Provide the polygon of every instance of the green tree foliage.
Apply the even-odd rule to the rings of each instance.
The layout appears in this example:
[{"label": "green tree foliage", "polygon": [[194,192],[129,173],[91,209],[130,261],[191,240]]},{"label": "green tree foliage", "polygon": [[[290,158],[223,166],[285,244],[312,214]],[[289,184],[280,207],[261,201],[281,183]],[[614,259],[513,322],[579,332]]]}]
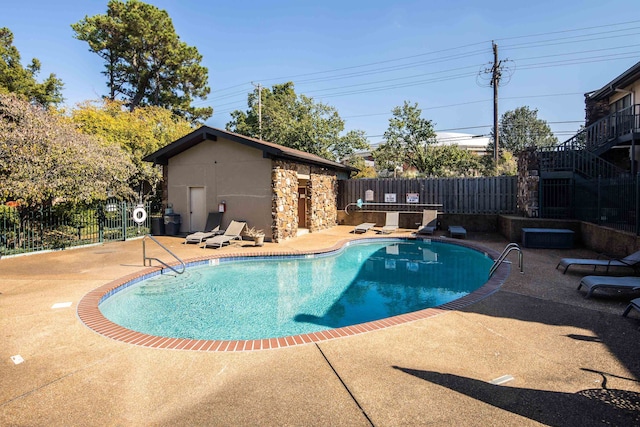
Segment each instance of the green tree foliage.
[{"label": "green tree foliage", "polygon": [[517,157],[512,153],[505,150],[501,150],[497,165],[494,161],[492,153],[481,157],[481,162],[483,170],[483,175],[488,176],[503,176],[501,175],[513,176],[517,174]]},{"label": "green tree foliage", "polygon": [[77,131],[74,126],[66,122],[58,115],[54,115],[41,107],[20,99],[14,95],[0,94],[0,201],[13,200],[25,207],[40,206],[49,206],[58,201],[78,204],[107,199],[108,194],[125,198],[132,195],[128,182],[134,168],[127,154],[117,145],[104,143]]},{"label": "green tree foliage", "polygon": [[208,107],[197,108],[191,105],[195,97],[205,99],[211,89],[207,86],[208,70],[200,64],[202,58],[197,49],[181,41],[167,12],[156,7],[136,0],[122,1],[110,0],[106,14],[85,18],[72,25],[76,38],[89,43],[89,50],[99,55],[104,61],[110,100],[121,99],[132,110],[140,106],[152,105],[167,108],[193,122],[204,121],[212,115],[212,108]]},{"label": "green tree foliage", "polygon": [[454,144],[450,145],[432,145],[424,148],[424,160],[422,173],[427,176],[436,177],[456,177],[477,176],[484,173],[484,168],[481,161],[481,157]]},{"label": "green tree foliage", "polygon": [[191,124],[185,119],[177,116],[165,108],[152,106],[136,108],[133,112],[126,109],[121,101],[105,100],[101,102],[84,102],[71,111],[70,119],[82,133],[97,137],[108,145],[115,145],[123,149],[129,156],[136,168],[136,173],[132,176],[130,185],[143,194],[153,190],[162,177],[161,168],[141,160],[146,156],[169,144],[192,131]]},{"label": "green tree foliage", "polygon": [[375,178],[378,176],[377,172],[374,167],[365,165],[365,159],[359,156],[353,155],[344,161],[344,163],[359,170],[356,174],[351,176],[351,178],[357,178],[355,179],[366,178]]},{"label": "green tree foliage", "polygon": [[20,54],[17,48],[13,44],[13,33],[7,28],[0,28],[0,94],[7,93],[14,93],[31,101],[37,102],[45,106],[60,104],[63,100],[61,92],[63,85],[62,81],[52,74],[40,84],[36,79],[40,71],[41,65],[39,59],[33,58],[28,66],[23,68],[20,61]]},{"label": "green tree foliage", "polygon": [[263,88],[261,92],[261,101],[262,131],[260,132],[258,88],[248,95],[248,111],[235,110],[231,114],[232,119],[226,126],[226,130],[259,139],[261,133],[263,140],[311,153],[332,160],[341,160],[347,158],[356,150],[367,149],[368,145],[363,131],[351,131],[340,137],[340,133],[344,130],[344,122],[334,107],[314,102],[312,98],[296,94],[292,82],[274,85],[271,89]]},{"label": "green tree foliage", "polygon": [[[530,109],[527,105],[505,112],[501,117],[499,125],[499,149],[509,151],[513,153],[528,147],[537,147],[548,146],[558,143],[557,139],[553,134],[547,122],[537,117],[538,109]],[[488,151],[493,153],[494,142],[495,138],[492,137],[492,141],[488,144]]]},{"label": "green tree foliage", "polygon": [[403,106],[395,107],[392,111],[393,117],[389,119],[389,126],[384,135],[385,141],[374,151],[374,158],[381,169],[392,171],[402,166],[414,167],[420,173],[426,173],[430,162],[428,158],[430,152],[427,147],[436,143],[436,135],[431,121],[420,116],[422,112],[417,103],[411,104],[406,100]]}]

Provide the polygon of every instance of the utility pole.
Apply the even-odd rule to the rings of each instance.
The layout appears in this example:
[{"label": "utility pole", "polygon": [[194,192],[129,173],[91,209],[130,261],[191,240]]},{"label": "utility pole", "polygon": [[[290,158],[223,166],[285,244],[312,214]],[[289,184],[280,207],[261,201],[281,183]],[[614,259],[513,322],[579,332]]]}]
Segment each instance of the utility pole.
[{"label": "utility pole", "polygon": [[493,102],[494,106],[493,117],[493,127],[494,137],[493,158],[496,165],[498,161],[499,145],[499,133],[498,110],[498,89],[504,77],[507,84],[510,80],[513,70],[509,68],[510,59],[502,60],[498,60],[498,45],[492,40],[493,62],[488,64],[485,68],[481,69],[477,76],[479,85],[484,86],[488,84],[480,84],[480,79],[489,82],[488,85],[493,87]]},{"label": "utility pole", "polygon": [[258,88],[258,111],[259,131],[259,139],[262,140],[262,126],[261,105],[261,93],[262,87],[260,83],[257,84],[251,83]]},{"label": "utility pole", "polygon": [[501,77],[501,63],[498,59],[498,47],[493,40],[492,45],[494,57],[494,60],[491,72],[491,84],[493,88],[493,102],[494,106],[493,117],[494,139],[494,154],[493,152],[494,161],[497,166],[498,158],[499,137],[498,120],[498,89]]}]

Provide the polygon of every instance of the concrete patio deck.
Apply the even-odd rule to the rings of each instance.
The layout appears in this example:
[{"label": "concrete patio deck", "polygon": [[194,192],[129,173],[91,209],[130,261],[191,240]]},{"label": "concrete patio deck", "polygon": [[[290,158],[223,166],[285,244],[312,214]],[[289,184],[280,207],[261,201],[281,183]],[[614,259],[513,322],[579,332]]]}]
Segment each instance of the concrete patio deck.
[{"label": "concrete patio deck", "polygon": [[[153,349],[107,339],[84,326],[76,317],[76,305],[87,292],[115,279],[143,269],[140,239],[49,253],[0,259],[0,425],[301,425],[361,426],[430,425],[640,425],[640,314],[633,311],[627,319],[620,316],[633,294],[586,298],[576,288],[581,277],[592,271],[578,268],[564,275],[554,268],[561,257],[592,257],[596,254],[584,249],[566,250],[524,249],[525,275],[514,269],[500,290],[480,302],[463,309],[369,333],[282,349],[242,352],[207,352]],[[262,248],[235,246],[205,251],[243,252],[300,251],[330,247],[340,240],[366,237],[349,233],[353,226],[339,226],[325,231],[305,235],[280,244],[267,244]],[[183,238],[161,236],[159,240],[184,260],[208,253],[194,245],[182,245]],[[509,242],[498,235],[469,233],[467,238],[499,251]],[[507,375],[514,378],[498,386],[491,382]],[[52,309],[53,303],[71,302],[71,307]],[[24,363],[14,364],[13,355],[24,357]]]}]

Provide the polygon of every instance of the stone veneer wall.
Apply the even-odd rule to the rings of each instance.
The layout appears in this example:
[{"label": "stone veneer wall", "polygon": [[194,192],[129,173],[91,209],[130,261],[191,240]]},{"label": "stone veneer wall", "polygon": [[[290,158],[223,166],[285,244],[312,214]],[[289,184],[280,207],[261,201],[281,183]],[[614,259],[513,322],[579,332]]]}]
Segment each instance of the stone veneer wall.
[{"label": "stone veneer wall", "polygon": [[297,166],[295,163],[276,160],[273,162],[272,177],[272,241],[278,242],[297,236],[298,224],[298,189]]},{"label": "stone veneer wall", "polygon": [[[273,242],[280,242],[297,235],[298,227],[308,227],[310,233],[335,226],[337,219],[337,175],[333,172],[314,167],[274,159],[272,173],[272,213],[273,219],[272,226]],[[299,184],[298,173],[309,175],[306,200],[307,224],[298,224],[298,188]]]},{"label": "stone veneer wall", "polygon": [[609,98],[599,100],[597,101],[592,99],[587,95],[585,95],[585,126],[587,127],[595,122],[601,118],[606,116],[610,113]]},{"label": "stone veneer wall", "polygon": [[307,190],[307,225],[310,232],[313,232],[332,227],[336,225],[337,217],[337,193],[338,187],[336,174],[328,171],[317,168],[312,168]]},{"label": "stone veneer wall", "polygon": [[518,178],[517,201],[517,210],[522,215],[531,218],[535,218],[539,217],[539,185],[540,181],[539,172],[539,160],[535,148],[528,148],[518,153]]}]

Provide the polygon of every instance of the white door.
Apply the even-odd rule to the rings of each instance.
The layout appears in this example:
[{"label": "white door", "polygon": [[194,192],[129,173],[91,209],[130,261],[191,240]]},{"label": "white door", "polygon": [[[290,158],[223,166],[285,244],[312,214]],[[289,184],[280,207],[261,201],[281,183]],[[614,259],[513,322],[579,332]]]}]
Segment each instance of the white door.
[{"label": "white door", "polygon": [[196,231],[203,231],[206,224],[207,213],[205,199],[205,187],[189,187],[189,231],[193,232]]}]

